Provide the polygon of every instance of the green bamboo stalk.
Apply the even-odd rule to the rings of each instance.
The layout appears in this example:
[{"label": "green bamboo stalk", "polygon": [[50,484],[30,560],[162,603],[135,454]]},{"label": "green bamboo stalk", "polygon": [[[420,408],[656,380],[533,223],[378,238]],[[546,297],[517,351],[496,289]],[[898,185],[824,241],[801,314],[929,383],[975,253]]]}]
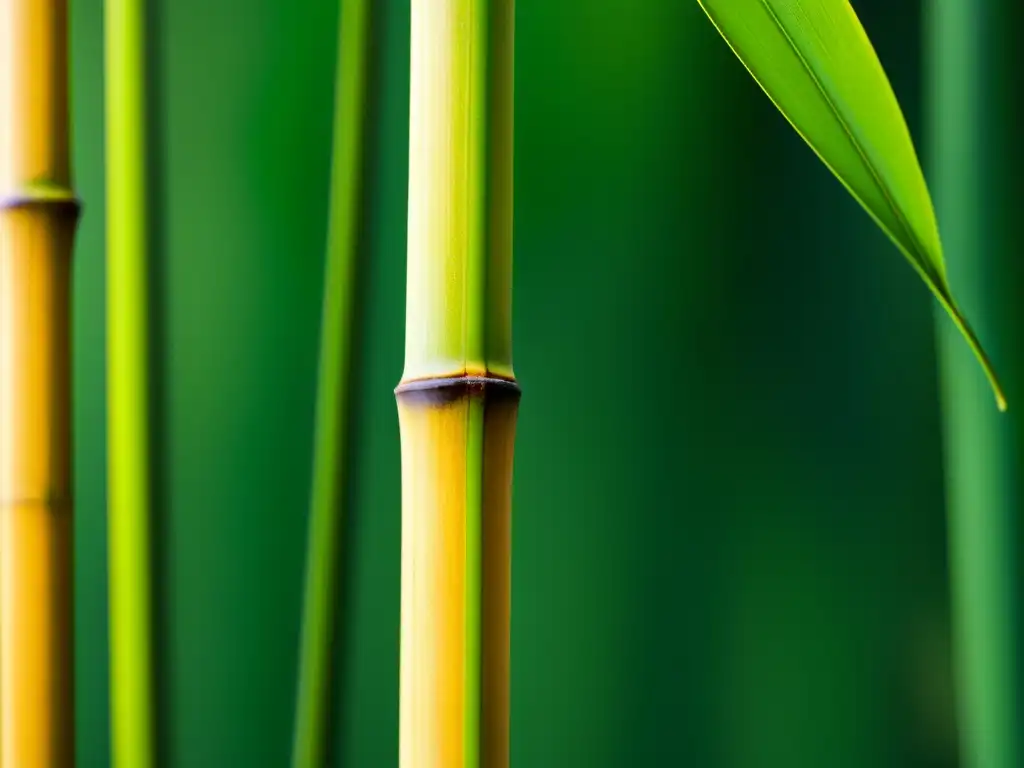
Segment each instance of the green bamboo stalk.
[{"label": "green bamboo stalk", "polygon": [[324,764],[331,672],[331,654],[338,578],[343,495],[346,477],[346,448],[350,430],[349,379],[355,320],[354,313],[363,130],[370,12],[366,0],[340,0],[329,224],[324,287],[312,488],[298,678],[298,687],[292,761],[293,768],[318,768]]},{"label": "green bamboo stalk", "polygon": [[409,222],[405,369],[397,393],[402,449],[402,552],[400,765],[406,768],[437,764],[453,768],[501,768],[508,765],[511,496],[512,461],[519,392],[512,370],[511,338],[513,88],[514,0],[413,0],[411,42]]},{"label": "green bamboo stalk", "polygon": [[[1018,0],[950,0],[929,4],[926,30],[934,186],[950,268],[965,304],[977,309],[979,331],[1002,366],[1010,395],[1020,397],[1024,334],[1024,270],[1019,266],[1024,238],[1012,200],[1024,171],[1018,133],[1021,103],[1018,94],[1019,36],[1024,18]],[[937,324],[943,405],[952,606],[961,757],[964,768],[1016,768],[1024,764],[1024,666],[1020,657],[1024,647],[1021,625],[1022,487],[1021,420],[1015,413],[1002,417],[988,407],[981,378],[945,323]]]},{"label": "green bamboo stalk", "polygon": [[153,683],[151,623],[150,494],[148,344],[146,167],[145,0],[105,0],[106,129],[107,176],[108,426],[110,653],[113,764],[125,768],[148,768],[154,764]]}]

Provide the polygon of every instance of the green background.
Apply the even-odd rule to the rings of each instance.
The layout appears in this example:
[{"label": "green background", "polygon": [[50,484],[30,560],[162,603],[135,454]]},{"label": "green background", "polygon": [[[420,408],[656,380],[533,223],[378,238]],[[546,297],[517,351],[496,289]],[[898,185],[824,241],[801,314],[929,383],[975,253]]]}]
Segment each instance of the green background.
[{"label": "green background", "polygon": [[[512,758],[515,766],[941,767],[955,765],[942,464],[932,301],[908,265],[763,96],[692,0],[519,0],[516,21],[515,369],[523,387],[514,484]],[[332,0],[164,0],[154,12],[153,73],[156,327],[160,704],[163,764],[182,768],[285,766],[291,738],[326,218],[337,6]],[[333,746],[337,766],[389,766],[397,763],[400,499],[398,423],[393,393],[403,366],[409,2],[374,1],[373,71],[353,481],[344,538],[346,563]],[[100,0],[72,2],[74,152],[78,187],[86,205],[76,252],[74,296],[78,755],[83,767],[109,764],[106,595],[102,6]],[[921,23],[917,3],[859,0],[855,5],[886,67],[916,140],[922,141]]]}]

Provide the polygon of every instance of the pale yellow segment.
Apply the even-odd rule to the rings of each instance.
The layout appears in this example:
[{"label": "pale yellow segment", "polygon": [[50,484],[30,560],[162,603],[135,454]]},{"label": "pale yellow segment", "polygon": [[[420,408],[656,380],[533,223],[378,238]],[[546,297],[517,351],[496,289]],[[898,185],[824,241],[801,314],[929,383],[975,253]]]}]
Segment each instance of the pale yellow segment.
[{"label": "pale yellow segment", "polygon": [[0,196],[5,196],[26,185],[41,182],[67,184],[69,179],[66,13],[66,0],[3,0],[0,4],[2,19],[0,26]]},{"label": "pale yellow segment", "polygon": [[70,396],[69,301],[71,232],[69,219],[61,219],[59,212],[33,208],[17,208],[0,213],[0,426],[0,501],[37,501],[68,497],[70,490]]},{"label": "pale yellow segment", "polygon": [[66,0],[1,0],[0,27],[0,765],[4,768],[66,768],[74,764],[72,545],[70,439],[70,265],[76,213],[71,203],[68,139]]},{"label": "pale yellow segment", "polygon": [[2,704],[0,764],[5,768],[61,768],[74,765],[72,602],[72,520],[70,509],[36,502],[0,505],[0,539],[3,549],[0,559],[0,602],[3,606],[3,621],[0,625],[0,679],[3,691]]},{"label": "pale yellow segment", "polygon": [[463,768],[463,734],[465,629],[466,435],[469,398],[462,398],[449,405],[437,407],[403,403],[399,396],[399,411],[402,446],[402,569],[400,684],[400,768]]},{"label": "pale yellow segment", "polygon": [[60,768],[73,765],[73,641],[70,434],[69,266],[72,222],[64,212],[32,207],[4,211],[0,217],[0,765],[22,768]]},{"label": "pale yellow segment", "polygon": [[485,406],[482,467],[481,560],[481,603],[478,616],[481,642],[480,717],[467,719],[479,726],[479,733],[466,738],[466,686],[467,618],[475,614],[466,607],[467,524],[467,430],[471,396],[479,408],[481,393],[463,395],[446,405],[398,396],[402,446],[402,559],[400,713],[400,768],[466,768],[465,744],[478,743],[480,768],[507,768],[509,761],[509,716],[511,549],[511,486],[517,398],[502,395],[487,402]]}]

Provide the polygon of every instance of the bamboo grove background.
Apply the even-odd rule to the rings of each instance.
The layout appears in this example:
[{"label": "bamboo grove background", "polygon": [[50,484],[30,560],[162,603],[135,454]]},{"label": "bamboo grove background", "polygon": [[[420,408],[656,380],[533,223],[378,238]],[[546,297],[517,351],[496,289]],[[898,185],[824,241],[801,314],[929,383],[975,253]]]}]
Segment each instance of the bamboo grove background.
[{"label": "bamboo grove background", "polygon": [[[516,14],[515,365],[524,393],[517,434],[513,522],[512,761],[528,766],[956,766],[942,430],[932,300],[903,260],[776,112],[693,3],[670,0],[519,1]],[[168,766],[285,765],[291,748],[321,303],[338,3],[333,0],[151,0],[149,91],[154,451],[159,752]],[[400,461],[394,394],[403,355],[408,128],[409,3],[373,2],[360,317],[354,381],[356,441],[351,457],[333,752],[337,766],[391,766],[397,757]],[[103,16],[101,0],[71,3],[73,143],[76,183],[85,205],[76,247],[74,302],[78,764],[106,766],[109,753],[104,306]],[[999,218],[959,237],[967,254],[946,243],[954,289],[971,280],[965,260],[981,253],[989,277],[963,289],[962,303],[992,345],[1010,396],[1006,443],[1020,418],[1020,369],[1010,339],[996,340],[1024,294],[1010,224]],[[857,0],[856,5],[926,157],[950,136],[926,76],[929,1]],[[981,404],[995,413],[981,375],[967,355],[956,365]],[[961,210],[953,192],[936,191],[941,227],[949,209]],[[1015,191],[1009,176],[987,192],[994,207]],[[1006,98],[997,119],[1020,120],[1019,102]],[[985,315],[994,289],[1004,309]],[[1013,517],[1013,483],[1003,496]]]}]

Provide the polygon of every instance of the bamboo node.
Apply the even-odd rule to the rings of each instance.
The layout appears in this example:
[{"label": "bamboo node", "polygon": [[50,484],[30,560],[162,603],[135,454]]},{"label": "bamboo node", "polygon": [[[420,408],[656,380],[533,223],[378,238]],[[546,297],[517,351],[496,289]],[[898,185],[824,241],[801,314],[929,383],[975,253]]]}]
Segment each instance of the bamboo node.
[{"label": "bamboo node", "polygon": [[73,504],[73,499],[69,496],[61,496],[43,497],[35,496],[33,497],[15,497],[0,499],[0,511],[5,511],[10,509],[39,508],[45,511],[64,511],[70,509]]},{"label": "bamboo node", "polygon": [[410,402],[417,401],[433,403],[450,403],[465,395],[484,395],[489,398],[518,400],[521,395],[521,390],[516,380],[492,376],[463,375],[463,376],[416,379],[401,382],[394,392],[398,398]]},{"label": "bamboo node", "polygon": [[81,208],[81,203],[74,191],[68,187],[51,183],[34,183],[0,194],[0,211],[36,207],[43,208],[50,207],[70,211],[77,215]]}]

